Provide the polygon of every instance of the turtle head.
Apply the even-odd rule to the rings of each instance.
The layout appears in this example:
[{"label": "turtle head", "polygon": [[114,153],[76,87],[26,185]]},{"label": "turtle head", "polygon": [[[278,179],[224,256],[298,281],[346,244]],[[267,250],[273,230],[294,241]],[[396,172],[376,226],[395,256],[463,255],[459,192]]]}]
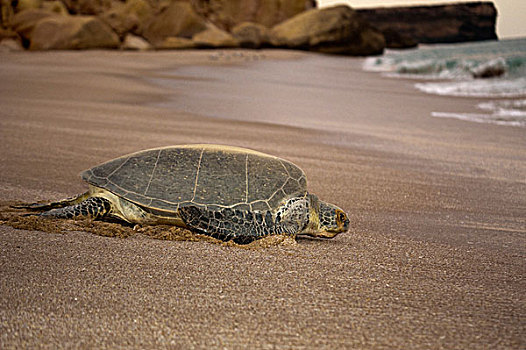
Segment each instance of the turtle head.
[{"label": "turtle head", "polygon": [[345,232],[348,230],[350,222],[347,215],[343,210],[336,206],[332,204],[320,201],[320,208],[318,213],[320,230],[323,234],[320,236],[331,238],[335,236],[340,233]]},{"label": "turtle head", "polygon": [[315,195],[309,194],[310,200],[310,206],[311,210],[310,221],[306,229],[303,233],[313,237],[332,238],[340,233],[345,232],[349,229],[349,224],[350,222],[346,213],[340,208],[332,204],[319,200]]}]

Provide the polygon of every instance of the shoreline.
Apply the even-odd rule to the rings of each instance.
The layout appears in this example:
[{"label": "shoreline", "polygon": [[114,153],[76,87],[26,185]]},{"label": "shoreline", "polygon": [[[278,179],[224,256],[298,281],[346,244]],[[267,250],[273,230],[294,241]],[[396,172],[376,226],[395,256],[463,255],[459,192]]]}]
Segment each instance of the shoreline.
[{"label": "shoreline", "polygon": [[[427,112],[438,106],[469,108],[470,102],[420,93],[404,82],[361,71],[357,60],[270,50],[259,63],[224,65],[209,60],[209,51],[137,53],[95,51],[0,54],[1,162],[0,201],[4,202],[60,199],[86,190],[77,173],[110,158],[147,148],[186,143],[220,143],[246,147],[288,159],[302,168],[309,178],[309,190],[349,212],[352,229],[332,240],[300,238],[295,245],[246,250],[202,242],[154,240],[136,236],[120,239],[73,231],[64,234],[19,230],[1,224],[0,346],[5,347],[99,347],[270,348],[414,348],[475,349],[491,345],[496,348],[521,348],[526,344],[524,318],[524,215],[526,187],[523,129],[432,118]],[[172,92],[148,81],[173,68],[179,77]],[[271,124],[276,114],[288,116],[289,126]],[[178,108],[161,108],[150,103],[169,99]],[[202,70],[192,67],[203,63]]]}]

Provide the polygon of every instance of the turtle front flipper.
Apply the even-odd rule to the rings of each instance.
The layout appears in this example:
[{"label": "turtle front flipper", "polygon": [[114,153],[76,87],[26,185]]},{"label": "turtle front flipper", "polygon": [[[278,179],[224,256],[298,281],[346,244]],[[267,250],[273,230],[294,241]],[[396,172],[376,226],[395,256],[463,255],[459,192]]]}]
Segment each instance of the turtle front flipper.
[{"label": "turtle front flipper", "polygon": [[87,218],[96,219],[101,218],[111,211],[111,203],[108,199],[100,197],[90,197],[77,204],[53,209],[37,214],[38,216],[52,218],[74,219],[81,218]]},{"label": "turtle front flipper", "polygon": [[270,211],[260,212],[253,212],[227,208],[214,210],[207,209],[194,206],[188,206],[179,209],[179,213],[186,226],[197,233],[204,234],[223,241],[232,241],[239,244],[247,244],[268,235],[283,233],[288,233],[283,230],[277,233],[273,217]]},{"label": "turtle front flipper", "polygon": [[78,204],[90,197],[90,193],[89,191],[76,196],[75,196],[62,200],[54,202],[44,203],[32,203],[16,205],[11,206],[12,208],[19,209],[24,209],[40,211],[45,211],[50,210],[56,208],[61,208]]}]

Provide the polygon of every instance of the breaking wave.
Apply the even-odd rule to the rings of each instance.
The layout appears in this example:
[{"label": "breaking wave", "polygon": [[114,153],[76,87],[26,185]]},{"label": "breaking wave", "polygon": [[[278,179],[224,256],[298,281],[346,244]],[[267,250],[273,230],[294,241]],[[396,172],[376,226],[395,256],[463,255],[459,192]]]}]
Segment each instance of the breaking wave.
[{"label": "breaking wave", "polygon": [[452,118],[469,121],[483,123],[488,123],[511,126],[526,127],[526,99],[519,100],[500,100],[483,102],[478,104],[477,107],[482,113],[456,113],[432,112],[432,117],[445,118]]},{"label": "breaking wave", "polygon": [[511,99],[505,100],[488,101],[478,105],[479,113],[455,113],[433,112],[432,117],[451,118],[494,124],[526,127],[526,56],[526,38],[509,40],[481,42],[468,44],[430,45],[415,49],[404,51],[389,51],[381,57],[375,57],[366,59],[363,66],[364,70],[380,72],[388,77],[420,80],[414,84],[415,88],[425,93],[446,96],[498,99]]},{"label": "breaking wave", "polygon": [[477,78],[491,78],[502,77],[511,79],[526,76],[526,39],[514,39],[516,40],[497,41],[469,44],[463,44],[431,46],[405,51],[390,51],[381,57],[366,58],[364,65],[364,70],[383,72],[392,77],[432,80],[469,80]]}]

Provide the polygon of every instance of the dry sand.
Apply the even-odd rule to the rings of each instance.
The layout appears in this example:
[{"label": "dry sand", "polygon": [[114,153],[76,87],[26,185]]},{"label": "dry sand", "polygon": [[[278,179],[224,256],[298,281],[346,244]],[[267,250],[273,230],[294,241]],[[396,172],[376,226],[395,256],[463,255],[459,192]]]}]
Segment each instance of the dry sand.
[{"label": "dry sand", "polygon": [[77,173],[102,161],[140,149],[184,143],[222,143],[248,147],[290,159],[306,171],[311,191],[347,210],[351,219],[351,231],[332,240],[298,239],[296,244],[281,244],[264,249],[247,250],[205,242],[156,240],[137,234],[125,238],[105,237],[74,229],[63,234],[0,226],[0,348],[272,348],[293,349],[316,348],[421,348],[469,349],[525,348],[526,344],[525,256],[526,212],[526,129],[430,118],[430,111],[471,110],[474,100],[430,96],[416,92],[409,81],[387,79],[360,70],[360,60],[276,51],[231,51],[221,54],[203,51],[139,53],[89,51],[85,52],[0,53],[0,202],[60,199],[86,190]]}]

